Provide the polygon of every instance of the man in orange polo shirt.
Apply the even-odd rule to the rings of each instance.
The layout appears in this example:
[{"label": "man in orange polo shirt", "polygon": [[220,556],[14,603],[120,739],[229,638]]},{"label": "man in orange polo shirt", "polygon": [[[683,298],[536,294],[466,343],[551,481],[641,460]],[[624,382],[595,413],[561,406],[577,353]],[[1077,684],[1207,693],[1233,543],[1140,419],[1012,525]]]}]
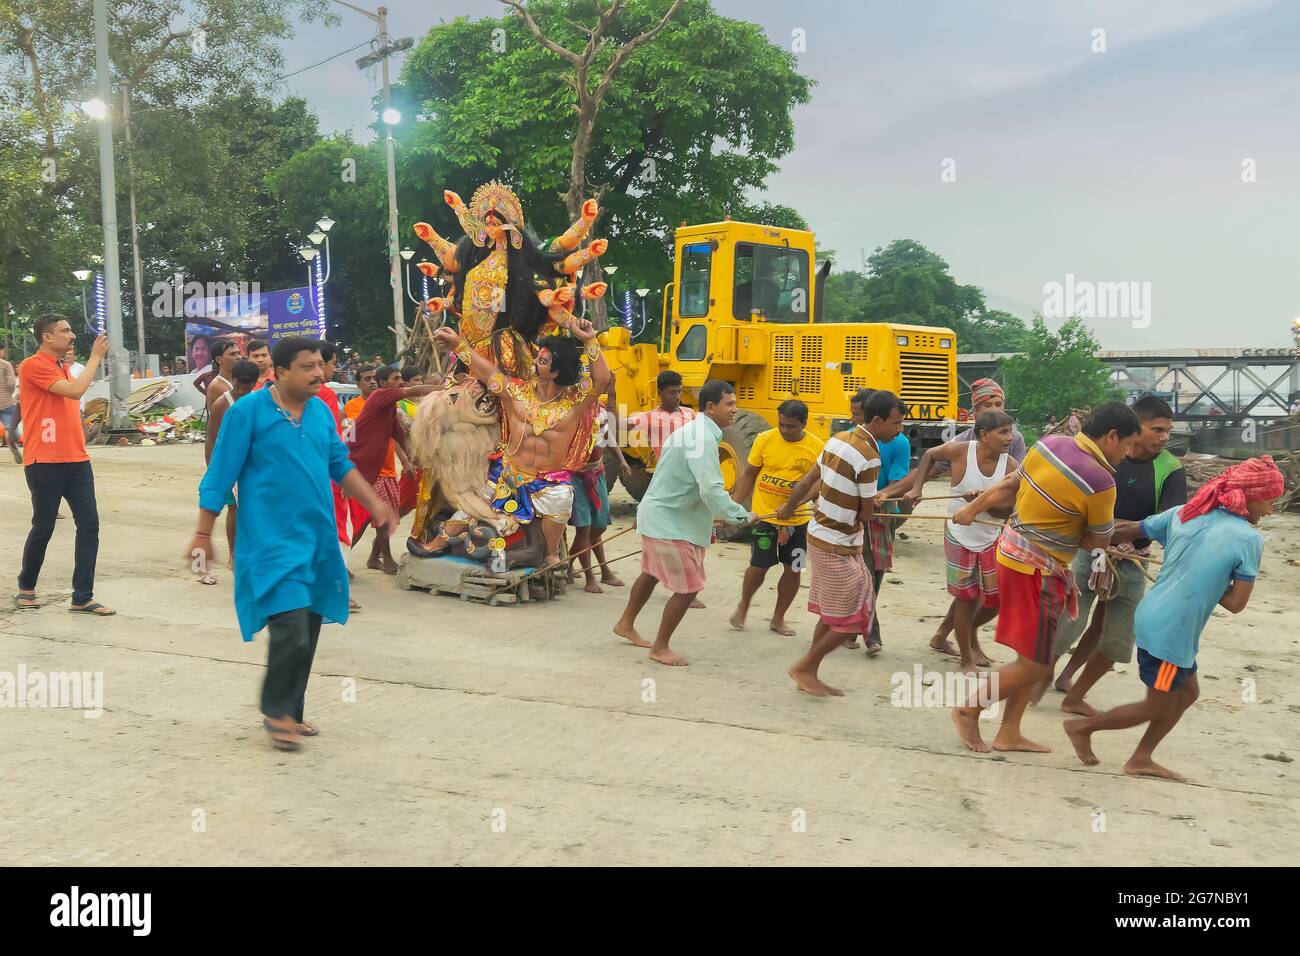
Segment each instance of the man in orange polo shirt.
[{"label": "man in orange polo shirt", "polygon": [[99,524],[92,469],[86,449],[80,403],[108,349],[108,338],[101,334],[95,341],[85,366],[74,379],[64,359],[76,337],[66,317],[50,312],[36,319],[33,330],[40,349],[20,365],[19,384],[23,407],[25,475],[32,499],[33,521],[23,552],[16,605],[22,609],[41,606],[34,592],[62,499],[67,499],[76,525],[75,556],[71,610],[108,617],[116,612],[92,600],[97,555]]}]

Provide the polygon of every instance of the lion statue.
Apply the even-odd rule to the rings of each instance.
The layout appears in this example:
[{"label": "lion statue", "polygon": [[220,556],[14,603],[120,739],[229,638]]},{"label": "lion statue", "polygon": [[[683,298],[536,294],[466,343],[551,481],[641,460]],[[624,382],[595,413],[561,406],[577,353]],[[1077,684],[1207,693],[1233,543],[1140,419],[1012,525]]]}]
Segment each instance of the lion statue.
[{"label": "lion statue", "polygon": [[416,519],[406,548],[413,557],[424,558],[447,554],[465,557],[488,564],[492,571],[502,571],[521,565],[536,566],[545,556],[545,546],[538,529],[526,525],[521,537],[517,520],[494,511],[486,499],[488,458],[500,441],[500,412],[496,400],[474,379],[463,376],[446,390],[434,392],[420,400],[408,435],[414,460],[421,473]]}]

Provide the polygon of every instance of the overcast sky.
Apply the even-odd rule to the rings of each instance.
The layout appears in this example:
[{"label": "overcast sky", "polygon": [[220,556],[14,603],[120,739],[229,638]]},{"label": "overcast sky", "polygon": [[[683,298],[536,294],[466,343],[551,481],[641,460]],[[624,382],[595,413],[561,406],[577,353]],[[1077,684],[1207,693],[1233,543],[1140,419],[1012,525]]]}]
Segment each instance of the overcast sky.
[{"label": "overcast sky", "polygon": [[[766,199],[794,206],[811,222],[821,245],[838,250],[841,268],[861,268],[863,252],[896,238],[914,238],[945,257],[958,281],[983,287],[991,304],[1025,317],[1044,308],[1054,282],[1086,294],[1089,283],[1135,282],[1126,314],[1089,320],[1105,348],[1287,346],[1291,319],[1299,314],[1297,226],[1300,210],[1300,69],[1300,5],[1286,0],[948,0],[712,0],[720,14],[758,22],[773,42],[790,48],[797,29],[807,38],[799,69],[818,82],[811,102],[795,112],[796,146],[770,181]],[[366,140],[377,79],[354,68],[360,50],[286,81],[287,90],[307,98],[327,131],[349,129]],[[306,26],[284,49],[288,71],[296,70],[372,36],[371,21],[340,7],[340,26]],[[441,17],[496,15],[504,7],[494,0],[387,0],[392,35],[420,37]]]}]

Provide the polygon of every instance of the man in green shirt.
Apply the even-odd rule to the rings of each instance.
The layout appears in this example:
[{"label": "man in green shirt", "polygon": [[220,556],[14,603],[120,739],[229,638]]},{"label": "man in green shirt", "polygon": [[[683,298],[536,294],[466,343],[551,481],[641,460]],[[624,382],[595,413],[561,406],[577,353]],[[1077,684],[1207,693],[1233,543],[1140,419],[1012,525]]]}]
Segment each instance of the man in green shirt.
[{"label": "man in green shirt", "polygon": [[[728,495],[721,475],[719,453],[722,429],[730,425],[737,409],[735,390],[728,382],[709,381],[698,391],[699,417],[675,431],[664,444],[652,481],[638,507],[637,524],[643,543],[641,574],[631,588],[628,603],[613,632],[638,646],[651,648],[649,658],[663,664],[681,666],[688,662],[669,649],[669,641],[685,613],[705,583],[703,563],[705,551],[712,538],[714,520],[749,521],[752,515]],[[654,645],[644,640],[635,629],[635,619],[659,582],[674,593],[665,606]]]}]

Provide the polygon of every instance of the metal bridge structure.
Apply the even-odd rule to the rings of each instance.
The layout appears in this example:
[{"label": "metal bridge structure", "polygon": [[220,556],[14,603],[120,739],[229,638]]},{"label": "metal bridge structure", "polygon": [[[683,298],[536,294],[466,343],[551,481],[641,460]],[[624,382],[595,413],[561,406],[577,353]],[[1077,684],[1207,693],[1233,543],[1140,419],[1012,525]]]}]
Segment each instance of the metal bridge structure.
[{"label": "metal bridge structure", "polygon": [[[1300,398],[1300,349],[1177,349],[1099,352],[1096,357],[1111,369],[1111,381],[1131,398],[1154,394],[1168,401],[1175,412],[1175,420],[1192,423],[1237,423],[1247,419],[1264,423],[1288,417],[1291,404]],[[970,408],[970,383],[986,376],[1001,382],[1000,362],[1020,353],[958,354],[957,367],[960,406]],[[1014,408],[1016,398],[1012,395],[1008,404]]]}]

